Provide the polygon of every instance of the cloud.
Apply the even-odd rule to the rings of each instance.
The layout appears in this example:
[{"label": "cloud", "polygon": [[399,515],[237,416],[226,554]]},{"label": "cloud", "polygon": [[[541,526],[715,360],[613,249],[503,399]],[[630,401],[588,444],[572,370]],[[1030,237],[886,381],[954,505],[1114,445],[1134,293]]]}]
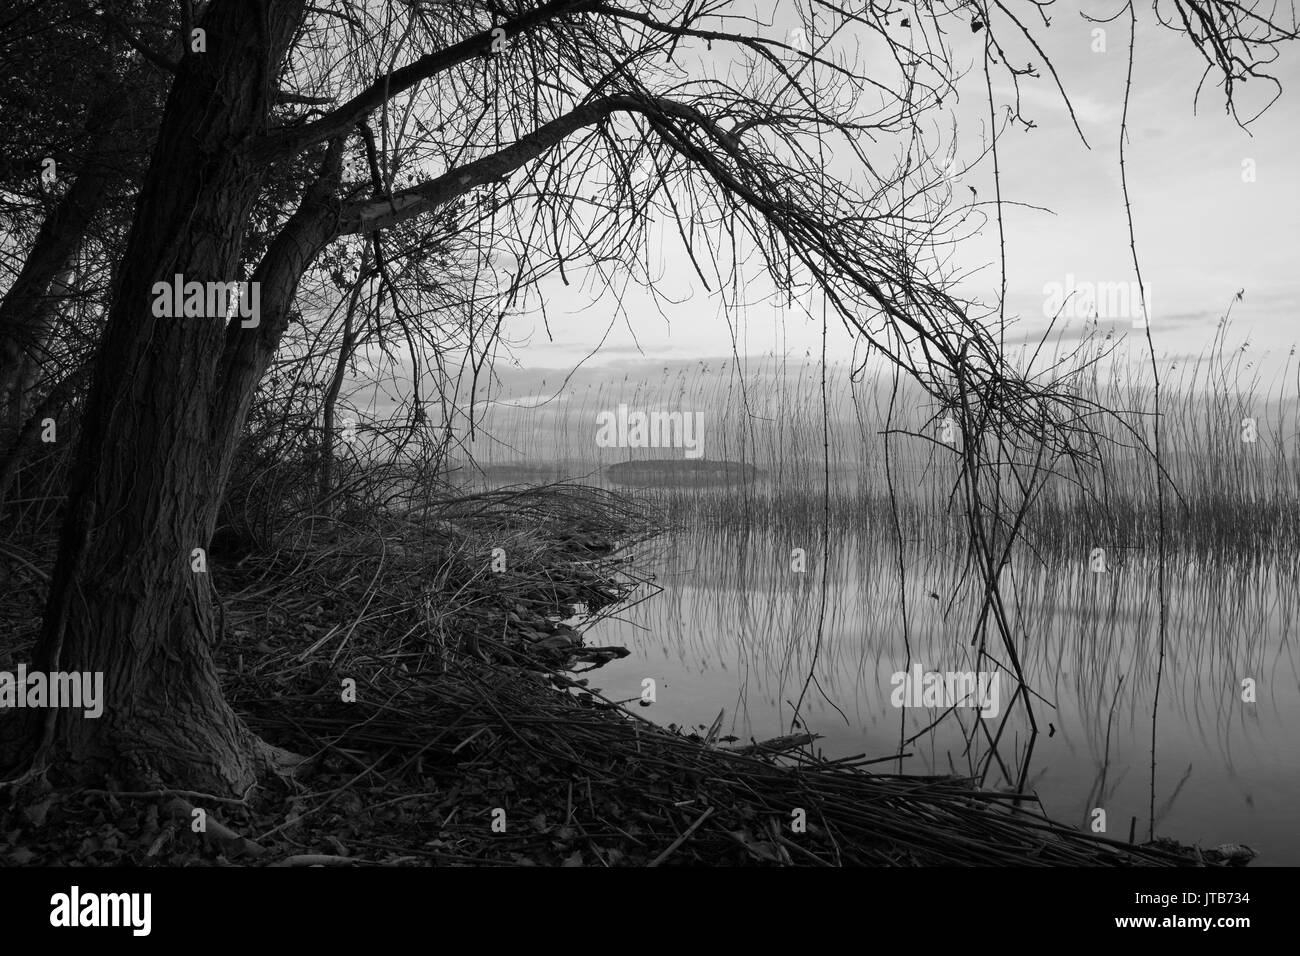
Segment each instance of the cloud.
[{"label": "cloud", "polygon": [[[1031,119],[1033,110],[1040,109],[1062,114],[1067,113],[1067,104],[1060,91],[1054,84],[1022,82],[1019,89],[1019,99],[1021,112]],[[1076,90],[1070,92],[1069,103],[1081,125],[1093,125],[1118,122],[1121,116],[1121,107],[1114,104],[1106,103],[1087,94],[1081,94]],[[994,86],[993,91],[999,102],[1015,104],[1017,92],[1013,86],[1003,84]]]}]

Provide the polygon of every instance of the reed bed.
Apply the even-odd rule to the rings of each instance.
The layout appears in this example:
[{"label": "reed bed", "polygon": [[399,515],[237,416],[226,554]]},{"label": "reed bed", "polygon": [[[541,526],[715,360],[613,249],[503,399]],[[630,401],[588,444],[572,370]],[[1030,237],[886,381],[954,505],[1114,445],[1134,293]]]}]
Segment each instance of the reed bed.
[{"label": "reed bed", "polygon": [[[643,863],[1158,865],[1194,862],[1182,849],[1102,839],[1049,821],[1021,775],[1008,793],[977,789],[982,776],[907,777],[873,773],[866,768],[897,755],[824,759],[807,735],[746,749],[722,747],[720,721],[700,735],[659,727],[587,686],[575,673],[621,655],[621,648],[587,648],[582,635],[595,621],[654,589],[642,566],[653,532],[668,527],[775,529],[796,547],[831,522],[978,561],[982,598],[971,629],[982,661],[987,632],[1000,633],[1019,687],[1027,686],[1015,649],[1014,601],[1002,598],[1003,546],[1027,547],[1050,560],[1075,560],[1095,546],[1140,550],[1151,538],[1153,498],[1146,388],[1139,372],[1075,378],[1097,455],[1039,463],[982,447],[992,433],[976,430],[976,448],[935,440],[948,409],[883,379],[826,369],[829,414],[822,419],[821,371],[774,361],[755,376],[701,366],[698,376],[588,388],[561,411],[515,407],[482,423],[492,442],[478,462],[518,480],[536,470],[587,480],[505,488],[482,474],[449,491],[456,460],[435,477],[391,459],[381,472],[340,469],[341,489],[361,484],[324,515],[301,508],[245,522],[265,530],[261,546],[228,555],[215,548],[211,567],[223,600],[221,662],[232,699],[256,731],[309,757],[290,810],[260,807],[258,819],[283,815],[252,840],[325,850],[331,828],[345,827],[357,846],[348,862]],[[1170,542],[1210,554],[1295,554],[1300,532],[1290,363],[1277,388],[1238,384],[1242,369],[1212,357],[1166,386],[1165,465],[1178,493]],[[604,465],[664,453],[593,447],[595,412],[621,404],[710,414],[707,459],[753,465],[758,473],[726,489],[646,488],[630,498],[599,486]],[[1033,474],[1033,494],[1003,495],[1000,484],[1020,466]],[[268,456],[250,472],[292,487],[297,481]],[[503,808],[513,824],[494,834],[486,816]],[[355,681],[356,701],[339,699],[343,680]],[[239,515],[256,496],[251,492],[227,507]],[[792,814],[806,812],[807,831],[795,834]],[[1255,422],[1255,441],[1242,440],[1244,420]],[[393,835],[395,821],[423,839]],[[378,810],[406,805],[400,818]]]},{"label": "reed bed", "polygon": [[[263,737],[307,757],[290,810],[256,815],[247,838],[270,858],[334,856],[337,841],[349,847],[348,865],[402,863],[651,865],[730,862],[778,865],[1177,865],[1195,862],[1181,850],[1104,839],[1052,823],[1030,794],[983,791],[961,777],[909,777],[869,772],[872,758],[823,759],[811,735],[724,747],[719,724],[698,735],[658,726],[590,687],[573,666],[585,660],[579,641],[550,642],[579,603],[598,604],[602,594],[615,603],[637,586],[620,545],[641,535],[648,515],[595,488],[563,486],[464,496],[428,511],[398,513],[353,530],[328,547],[305,542],[237,570],[243,586],[225,585],[234,641],[223,649],[232,701]],[[488,544],[518,532],[521,524],[532,529],[528,554],[499,575],[481,574]],[[266,587],[279,581],[273,606],[282,621],[266,621]],[[348,618],[318,608],[330,600],[358,609]],[[343,702],[337,689],[345,678],[356,682],[356,702]],[[505,832],[491,830],[492,810],[505,810]],[[594,591],[591,574],[612,576],[606,592]],[[273,640],[250,662],[241,648]],[[806,815],[806,833],[791,827],[799,809]]]},{"label": "reed bed", "polygon": [[[963,536],[965,520],[958,479],[964,451],[960,440],[943,441],[944,420],[957,415],[914,386],[880,373],[833,365],[825,369],[827,412],[823,419],[820,368],[769,356],[744,362],[700,363],[641,380],[625,377],[580,382],[542,406],[515,405],[504,396],[481,417],[482,438],[464,446],[481,472],[459,460],[457,479],[469,487],[492,486],[494,474],[529,468],[609,487],[621,487],[663,509],[672,524],[690,527],[815,527],[828,518],[833,527],[894,532],[895,513],[906,532]],[[1203,554],[1284,553],[1300,549],[1300,368],[1292,357],[1266,382],[1244,350],[1227,348],[1226,331],[1211,348],[1193,359],[1166,360],[1161,367],[1163,419],[1161,461],[1172,487],[1166,517],[1167,545]],[[1060,374],[1060,390],[1082,409],[1076,427],[1087,430],[1088,456],[1045,461],[1039,490],[1023,516],[1023,543],[1048,557],[1076,555],[1096,547],[1132,549],[1154,540],[1157,523],[1150,368],[1117,352],[1106,366],[1079,358]],[[595,443],[597,414],[619,407],[703,415],[703,459],[752,466],[758,474],[724,486],[627,487],[610,483],[604,470],[617,463],[653,459],[685,459],[681,448],[600,448]],[[989,480],[1012,486],[1012,464],[1002,459]],[[1033,442],[1025,440],[1019,455],[1023,469]],[[1050,367],[1063,359],[1055,354],[1039,362]]]},{"label": "reed bed", "polygon": [[[493,643],[494,663],[463,659],[450,669],[416,669],[428,654],[415,640],[407,650],[348,661],[348,673],[361,674],[357,706],[319,707],[319,697],[288,698],[294,716],[264,713],[254,723],[264,733],[277,733],[289,744],[323,740],[362,770],[351,784],[362,797],[360,809],[398,799],[420,780],[482,781],[467,788],[474,798],[458,800],[456,817],[431,815],[415,824],[423,859],[458,863],[575,861],[597,864],[944,865],[1188,865],[1193,859],[1166,846],[1134,846],[1056,825],[1043,815],[1031,795],[980,791],[961,778],[869,774],[861,760],[826,760],[813,755],[804,737],[751,746],[746,753],[718,746],[711,735],[686,735],[659,727],[560,674],[541,675],[525,654],[506,644]],[[317,801],[338,799],[336,787],[298,801],[299,813],[312,812]],[[505,810],[505,832],[490,834],[492,809]],[[806,814],[807,832],[797,832],[791,824],[800,810]],[[513,792],[492,786],[505,779],[519,782]],[[387,844],[392,853],[409,844],[405,838]]]},{"label": "reed bed", "polygon": [[[354,635],[390,636],[398,641],[419,630],[438,646],[457,646],[481,633],[498,635],[509,629],[518,639],[541,642],[553,651],[579,645],[579,632],[561,622],[581,612],[586,627],[646,582],[631,559],[631,548],[644,545],[656,525],[653,511],[590,485],[563,484],[510,488],[437,500],[404,498],[365,516],[364,520],[306,519],[283,530],[273,548],[216,568],[229,630],[235,634],[266,625],[295,627],[315,636],[307,650],[328,648],[333,660],[341,659]],[[279,653],[249,665],[249,674],[278,666]],[[294,666],[304,665],[312,655],[302,654]]]},{"label": "reed bed", "polygon": [[[916,541],[953,565],[973,600],[956,606],[952,588],[942,589],[946,631],[961,630],[978,670],[990,665],[1010,675],[1017,689],[993,736],[1002,742],[1013,710],[1023,711],[1030,740],[1050,729],[1035,713],[1051,706],[1028,682],[1027,649],[1035,642],[1016,608],[1028,560],[1057,575],[1139,565],[1158,570],[1163,607],[1165,568],[1277,563],[1291,567],[1300,548],[1300,483],[1296,432],[1300,371],[1292,354],[1265,383],[1245,350],[1226,347],[1227,323],[1202,356],[1161,362],[1161,446],[1156,454],[1152,369],[1107,338],[1007,353],[986,378],[912,384],[870,367],[825,366],[776,358],[698,364],[637,381],[631,375],[572,386],[544,404],[502,402],[482,418],[488,487],[493,465],[559,463],[592,483],[610,485],[612,463],[687,458],[684,448],[598,448],[596,417],[615,408],[702,416],[704,459],[730,465],[745,478],[725,486],[633,487],[632,493],[661,509],[684,535],[757,530],[775,532],[773,555],[782,560],[798,547],[830,567],[838,538],[851,532],[892,544],[895,563],[867,579],[883,599],[905,604],[923,584],[905,562],[906,543]],[[793,629],[821,656],[828,619],[825,577],[817,609]],[[808,651],[793,638],[781,655],[780,682]],[[998,756],[994,741],[975,777],[984,781]],[[1027,789],[1028,761],[1023,761],[1011,786]]]},{"label": "reed bed", "polygon": [[[760,746],[724,747],[719,728],[697,736],[659,727],[589,687],[575,671],[605,659],[581,639],[588,625],[647,583],[629,557],[631,547],[643,552],[659,516],[637,503],[586,485],[504,489],[422,503],[399,502],[360,521],[305,519],[282,528],[270,551],[212,559],[211,572],[221,596],[224,641],[216,650],[228,698],[263,738],[305,757],[295,776],[241,801],[209,802],[209,838],[190,836],[188,824],[169,822],[179,797],[173,792],[59,794],[49,817],[70,833],[101,832],[103,848],[90,853],[53,844],[44,829],[32,841],[48,859],[143,864],[235,861],[275,865],[536,864],[682,864],[694,862],[834,865],[860,863],[1179,864],[1191,859],[1167,847],[1135,847],[1101,840],[1048,822],[1030,795],[980,792],[965,779],[897,777],[868,773],[869,759],[823,760],[806,737]],[[11,631],[5,650],[22,656],[32,628]],[[499,806],[509,814],[505,833],[492,833],[489,812]],[[505,547],[505,571],[490,571],[493,547]],[[794,809],[807,811],[807,833],[790,828]],[[345,702],[339,688],[355,680],[356,702]]]},{"label": "reed bed", "polygon": [[[265,740],[305,757],[286,790],[210,807],[211,861],[246,860],[273,865],[537,864],[986,865],[1190,865],[1195,854],[1167,843],[1138,846],[1085,833],[1050,821],[1031,793],[980,791],[967,776],[909,777],[871,772],[875,757],[823,758],[812,735],[726,747],[719,723],[696,735],[658,726],[590,687],[577,672],[618,656],[619,648],[587,648],[582,632],[648,583],[630,553],[643,553],[661,517],[643,504],[585,485],[561,484],[540,488],[506,488],[433,500],[400,499],[360,520],[304,518],[281,528],[270,551],[214,558],[210,567],[221,596],[224,639],[217,654],[229,700]],[[101,820],[104,802],[114,806],[113,863],[197,862],[180,826],[162,825],[178,800],[175,793],[125,794],[86,791],[82,808],[61,797],[56,811],[64,822]],[[157,801],[160,812],[118,813],[124,804]],[[496,808],[506,811],[504,832],[491,829]],[[491,570],[496,548],[505,552],[504,570]],[[355,701],[339,692],[351,680]]]}]

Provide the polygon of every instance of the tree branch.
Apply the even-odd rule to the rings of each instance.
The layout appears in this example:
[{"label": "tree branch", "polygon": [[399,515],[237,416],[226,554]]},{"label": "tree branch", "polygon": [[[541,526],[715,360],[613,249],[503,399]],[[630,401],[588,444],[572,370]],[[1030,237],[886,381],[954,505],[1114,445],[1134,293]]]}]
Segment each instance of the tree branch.
[{"label": "tree branch", "polygon": [[[302,275],[334,234],[338,205],[335,194],[339,187],[344,140],[338,136],[329,146],[319,168],[317,181],[307,190],[298,208],[271,244],[252,276],[260,285],[260,324],[245,329],[237,319],[228,323],[224,348],[217,371],[218,387],[214,393],[212,419],[215,428],[227,435],[237,433],[244,420],[257,382],[261,379],[288,324],[293,299]],[[234,445],[227,442],[219,468],[224,480]]]},{"label": "tree branch", "polygon": [[693,107],[669,99],[626,95],[613,95],[581,106],[547,123],[499,151],[448,171],[420,185],[393,193],[390,197],[353,202],[344,206],[340,216],[340,235],[369,233],[421,215],[479,186],[502,179],[554,146],[576,130],[596,124],[617,111],[642,113],[650,117],[683,119],[708,131],[727,152],[735,152],[739,143],[703,113]]},{"label": "tree branch", "polygon": [[387,100],[417,85],[422,81],[490,51],[493,39],[493,31],[500,28],[511,38],[565,15],[582,12],[596,6],[595,0],[550,0],[533,10],[473,35],[449,47],[426,55],[391,73],[380,76],[364,90],[328,114],[299,129],[273,131],[263,141],[258,151],[258,161],[268,162],[285,159],[313,145],[345,133],[364,117]]},{"label": "tree branch", "polygon": [[[124,22],[114,15],[105,11],[104,16],[105,21],[135,50],[151,63],[165,71],[174,74],[177,68],[177,62],[150,47],[140,39],[134,35]],[[184,41],[188,43],[188,33]]]},{"label": "tree branch", "polygon": [[335,102],[335,98],[326,96],[312,96],[281,90],[276,93],[275,102],[281,104],[325,105]]}]

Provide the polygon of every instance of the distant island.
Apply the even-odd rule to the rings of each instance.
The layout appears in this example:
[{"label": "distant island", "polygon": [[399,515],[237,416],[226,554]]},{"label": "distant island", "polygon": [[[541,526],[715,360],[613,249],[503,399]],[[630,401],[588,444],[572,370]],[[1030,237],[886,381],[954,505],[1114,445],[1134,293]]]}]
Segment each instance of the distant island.
[{"label": "distant island", "polygon": [[622,462],[606,467],[604,472],[607,479],[618,484],[646,486],[655,485],[698,485],[740,483],[754,480],[762,473],[754,465],[738,462],[701,459],[645,459]]}]

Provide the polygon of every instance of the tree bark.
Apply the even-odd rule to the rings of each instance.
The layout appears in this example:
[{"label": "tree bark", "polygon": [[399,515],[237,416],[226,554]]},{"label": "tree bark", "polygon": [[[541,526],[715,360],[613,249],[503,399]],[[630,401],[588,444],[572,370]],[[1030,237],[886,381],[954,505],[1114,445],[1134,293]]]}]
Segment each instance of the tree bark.
[{"label": "tree bark", "polygon": [[266,166],[249,160],[250,145],[265,134],[278,69],[301,16],[304,0],[229,0],[212,5],[202,23],[208,38],[207,53],[188,55],[180,62],[139,200],[95,373],[70,482],[69,506],[34,664],[41,671],[102,671],[105,701],[102,717],[90,720],[76,710],[50,710],[40,716],[38,759],[77,781],[113,779],[241,796],[256,780],[263,748],[222,697],[211,652],[215,636],[208,576],[191,569],[192,550],[205,547],[213,530],[222,487],[217,464],[226,459],[234,420],[218,375],[226,332],[224,318],[168,318],[153,315],[154,282],[238,280],[242,236]]},{"label": "tree bark", "polygon": [[114,172],[109,161],[115,140],[120,134],[119,122],[125,115],[122,95],[102,105],[82,169],[42,224],[16,278],[0,301],[0,448],[9,451],[32,403],[32,372],[46,366],[46,347],[55,313],[56,278],[69,270],[74,256],[81,246],[90,224],[104,204]]}]

